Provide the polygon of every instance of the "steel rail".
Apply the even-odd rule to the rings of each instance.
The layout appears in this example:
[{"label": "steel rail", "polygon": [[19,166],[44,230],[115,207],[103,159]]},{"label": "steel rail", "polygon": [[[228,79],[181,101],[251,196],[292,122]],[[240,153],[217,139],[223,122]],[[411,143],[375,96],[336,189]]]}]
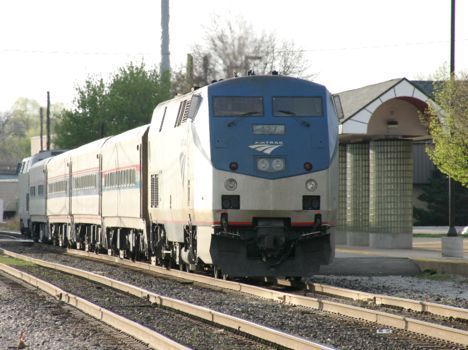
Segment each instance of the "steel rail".
[{"label": "steel rail", "polygon": [[117,329],[122,332],[127,334],[155,349],[188,350],[189,348],[174,341],[148,328],[114,313],[93,303],[61,289],[56,286],[24,272],[7,265],[0,263],[0,270],[33,286],[45,292],[58,300],[68,304],[93,317]]},{"label": "steel rail", "polygon": [[[468,345],[468,332],[466,331],[415,319],[392,314],[349,305],[331,301],[321,300],[316,298],[300,296],[293,294],[263,288],[237,282],[217,279],[207,276],[185,272],[177,270],[172,270],[142,262],[134,262],[130,260],[113,256],[103,255],[72,249],[67,249],[67,252],[72,255],[86,257],[97,260],[120,264],[131,268],[149,271],[162,275],[188,280],[230,290],[236,291],[279,302],[294,305],[307,307],[348,316],[354,318],[361,319],[383,325],[403,329],[442,340],[461,344]],[[431,306],[430,310],[436,310],[435,306]],[[446,311],[452,308],[447,306]]]},{"label": "steel rail", "polygon": [[419,312],[425,312],[440,316],[449,318],[449,317],[468,320],[468,309],[439,304],[430,302],[413,300],[404,298],[383,295],[336,287],[318,283],[306,283],[307,288],[312,291],[323,294],[342,297],[360,301],[364,301],[378,305],[386,305],[399,307]]},{"label": "steel rail", "polygon": [[63,265],[34,258],[2,249],[0,249],[5,255],[33,263],[40,266],[60,271],[87,279],[113,288],[138,297],[148,300],[152,303],[169,308],[200,318],[218,325],[236,330],[284,347],[292,349],[317,349],[332,350],[333,348],[317,343],[313,342],[301,337],[295,336],[264,326],[232,316],[215,311],[208,308],[192,304],[172,298],[166,297],[132,285],[90,272]]}]

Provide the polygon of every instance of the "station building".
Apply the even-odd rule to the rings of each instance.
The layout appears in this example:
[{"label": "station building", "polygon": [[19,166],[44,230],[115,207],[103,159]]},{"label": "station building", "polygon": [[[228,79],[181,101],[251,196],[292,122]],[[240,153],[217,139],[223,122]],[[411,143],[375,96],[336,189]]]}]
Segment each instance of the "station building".
[{"label": "station building", "polygon": [[0,222],[1,222],[12,217],[16,214],[17,210],[18,192],[18,178],[16,174],[16,168],[17,164],[9,162],[0,161]]},{"label": "station building", "polygon": [[339,203],[336,243],[354,246],[369,246],[373,248],[412,248],[413,206],[419,185],[427,182],[434,167],[424,150],[425,145],[431,141],[426,128],[420,121],[420,115],[431,101],[432,81],[410,81],[404,77],[335,94],[334,96],[340,122],[339,135],[340,140],[339,159],[340,176]]}]

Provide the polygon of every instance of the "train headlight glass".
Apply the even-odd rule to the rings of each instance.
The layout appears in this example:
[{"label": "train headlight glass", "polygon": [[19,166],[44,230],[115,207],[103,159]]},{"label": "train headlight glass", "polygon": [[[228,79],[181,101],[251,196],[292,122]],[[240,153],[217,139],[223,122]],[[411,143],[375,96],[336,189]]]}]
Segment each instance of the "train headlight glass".
[{"label": "train headlight glass", "polygon": [[270,165],[270,163],[268,159],[264,158],[258,158],[257,161],[257,169],[261,171],[269,171]]},{"label": "train headlight glass", "polygon": [[315,179],[310,179],[306,181],[305,186],[308,191],[312,192],[316,190],[318,186],[318,185]]},{"label": "train headlight glass", "polygon": [[274,158],[271,163],[273,171],[280,171],[284,170],[285,166],[285,164],[284,159],[280,158]]},{"label": "train headlight glass", "polygon": [[226,179],[224,183],[225,189],[229,191],[233,191],[236,190],[237,186],[237,181],[235,179],[231,178],[227,179]]},{"label": "train headlight glass", "polygon": [[261,171],[268,172],[276,172],[283,171],[285,168],[285,162],[284,158],[257,158],[256,163],[257,161],[257,169]]}]

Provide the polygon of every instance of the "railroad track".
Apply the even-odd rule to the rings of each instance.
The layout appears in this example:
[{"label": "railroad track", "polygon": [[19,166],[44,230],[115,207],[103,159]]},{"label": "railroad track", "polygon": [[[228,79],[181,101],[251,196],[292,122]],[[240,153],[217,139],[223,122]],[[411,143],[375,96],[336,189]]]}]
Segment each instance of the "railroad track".
[{"label": "railroad track", "polygon": [[[329,301],[322,298],[316,298],[254,286],[238,282],[215,279],[211,277],[173,270],[168,270],[160,267],[113,257],[69,249],[69,253],[101,260],[120,263],[127,266],[138,265],[138,267],[148,269],[169,276],[186,279],[193,282],[205,283],[209,285],[236,291],[279,302],[286,304],[311,308],[377,323],[381,325],[402,329],[446,341],[458,343],[464,345],[468,345],[468,333],[466,329],[459,329],[386,312],[359,307],[335,301]],[[315,283],[307,283],[306,288],[317,293],[339,297],[343,297],[375,305],[385,305],[422,313],[427,313],[447,318],[451,320],[464,320],[458,325],[467,329],[468,310],[439,304],[394,297],[362,292]],[[290,286],[292,284],[282,282]]]},{"label": "railroad track", "polygon": [[[173,270],[168,270],[150,265],[145,263],[134,262],[104,255],[97,255],[80,251],[74,251],[70,250],[70,254],[78,255],[113,263],[118,263],[134,269],[141,269],[174,278],[187,280],[194,282],[205,284],[212,284],[211,288],[216,288],[250,294],[272,300],[279,301],[284,305],[288,305],[304,306],[308,308],[316,309],[365,320],[373,324],[380,323],[381,326],[406,329],[420,334],[424,334],[432,337],[425,340],[416,337],[414,342],[422,344],[425,342],[430,344],[431,348],[465,348],[466,344],[466,332],[451,328],[410,319],[373,310],[364,309],[329,301],[316,299],[279,291],[270,290],[240,283],[231,281],[218,280],[205,276]],[[454,341],[459,343],[458,347],[454,344],[436,340],[435,338],[453,342]],[[394,329],[392,337],[405,337],[398,333]],[[353,327],[369,327],[358,324]],[[426,344],[427,345],[420,348],[426,348],[430,345]]]},{"label": "railroad track", "polygon": [[[88,316],[48,295],[9,274],[0,271],[0,288],[1,292],[0,305],[2,312],[0,319],[0,343],[3,349],[17,349],[20,343],[19,338],[21,333],[23,337],[22,343],[30,349],[45,348],[49,349],[78,348],[94,348],[97,343],[101,349],[108,349],[122,347],[126,349],[137,350],[149,349],[145,344],[113,328],[101,324],[93,318]],[[66,334],[62,332],[63,325],[74,325]],[[18,300],[18,295],[21,295],[21,300]],[[91,335],[93,339],[88,339]]]},{"label": "railroad track", "polygon": [[[117,314],[85,299],[64,290],[45,280],[23,271],[24,267],[20,268],[14,268],[5,264],[0,264],[0,270],[33,286],[54,297],[60,301],[70,305],[87,314],[111,326],[124,333],[143,341],[153,348],[158,348],[177,349],[184,350],[188,348],[150,329]],[[62,276],[64,282],[68,277]],[[37,273],[40,271],[34,271]]]},{"label": "railroad track", "polygon": [[19,241],[30,242],[32,243],[33,241],[29,239],[25,239],[21,234],[13,231],[0,231],[0,241]]},{"label": "railroad track", "polygon": [[[293,293],[286,292],[259,287],[233,281],[218,280],[211,277],[173,270],[168,270],[160,267],[138,262],[133,262],[123,259],[90,253],[77,250],[69,249],[68,252],[75,255],[88,257],[95,259],[122,264],[131,267],[136,266],[168,276],[186,279],[195,282],[203,283],[222,288],[241,292],[263,298],[278,301],[285,304],[300,306],[331,312],[388,326],[406,330],[447,341],[468,345],[468,332],[464,329],[458,329],[385,312],[358,307],[348,304],[300,295]],[[461,326],[466,325],[468,318],[468,310],[439,304],[368,293],[314,283],[309,283],[305,286],[310,290],[322,294],[362,301],[376,305],[386,305],[418,312],[431,314],[451,319],[462,319]],[[291,286],[290,282],[282,281],[282,285]]]},{"label": "railroad track", "polygon": [[[419,300],[415,300],[379,294],[371,293],[332,286],[320,283],[308,282],[303,285],[304,289],[309,292],[323,295],[349,299],[377,306],[381,305],[393,307],[398,309],[409,310],[419,313],[426,313],[450,319],[454,319],[461,320],[460,324],[465,324],[468,330],[468,309],[467,309]],[[290,281],[286,280],[278,280],[278,285],[293,287]]]},{"label": "railroad track", "polygon": [[[123,306],[121,302],[111,310],[95,305],[52,284],[41,280],[29,273],[24,273],[24,265],[20,271],[0,263],[0,269],[12,275],[40,288],[63,301],[67,302],[83,311],[87,311],[95,317],[143,341],[150,339],[149,345],[155,348],[186,349],[184,345],[176,343],[168,338],[174,334],[163,336],[137,323],[121,316],[122,309],[151,308],[156,305],[155,313],[160,316],[162,310],[169,311],[168,319],[177,319],[178,327],[196,334],[196,338],[189,334],[189,339],[185,336],[183,342],[191,348],[213,348],[226,349],[242,348],[249,349],[275,349],[280,348],[303,349],[330,349],[332,348],[298,337],[294,336],[247,321],[175,299],[162,296],[135,286],[92,273],[67,266],[39,260],[4,250],[5,255],[28,261],[40,267],[34,268],[34,275],[38,275],[62,285],[71,275],[107,286],[100,288],[99,295],[106,295],[107,299],[119,300],[123,299],[122,293],[116,294],[112,289],[131,295],[133,299],[139,299],[138,303],[133,300],[126,301]],[[80,294],[95,289],[92,284],[75,281],[68,288],[80,286]],[[235,332],[225,332],[224,329],[231,329]],[[209,340],[210,335],[217,339]],[[54,270],[53,274],[46,269]],[[200,328],[208,328],[208,332]],[[150,312],[145,309],[145,315]],[[186,315],[191,316],[188,321]]]}]

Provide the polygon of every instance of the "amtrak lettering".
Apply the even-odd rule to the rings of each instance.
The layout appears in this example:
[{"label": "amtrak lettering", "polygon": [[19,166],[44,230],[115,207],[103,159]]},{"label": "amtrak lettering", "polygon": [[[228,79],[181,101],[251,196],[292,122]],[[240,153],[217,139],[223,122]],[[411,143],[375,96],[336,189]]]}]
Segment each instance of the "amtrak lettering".
[{"label": "amtrak lettering", "polygon": [[260,141],[262,142],[257,142],[256,141],[254,145],[249,145],[249,148],[253,149],[260,152],[267,154],[271,154],[274,150],[282,146],[283,146],[283,141]]}]

